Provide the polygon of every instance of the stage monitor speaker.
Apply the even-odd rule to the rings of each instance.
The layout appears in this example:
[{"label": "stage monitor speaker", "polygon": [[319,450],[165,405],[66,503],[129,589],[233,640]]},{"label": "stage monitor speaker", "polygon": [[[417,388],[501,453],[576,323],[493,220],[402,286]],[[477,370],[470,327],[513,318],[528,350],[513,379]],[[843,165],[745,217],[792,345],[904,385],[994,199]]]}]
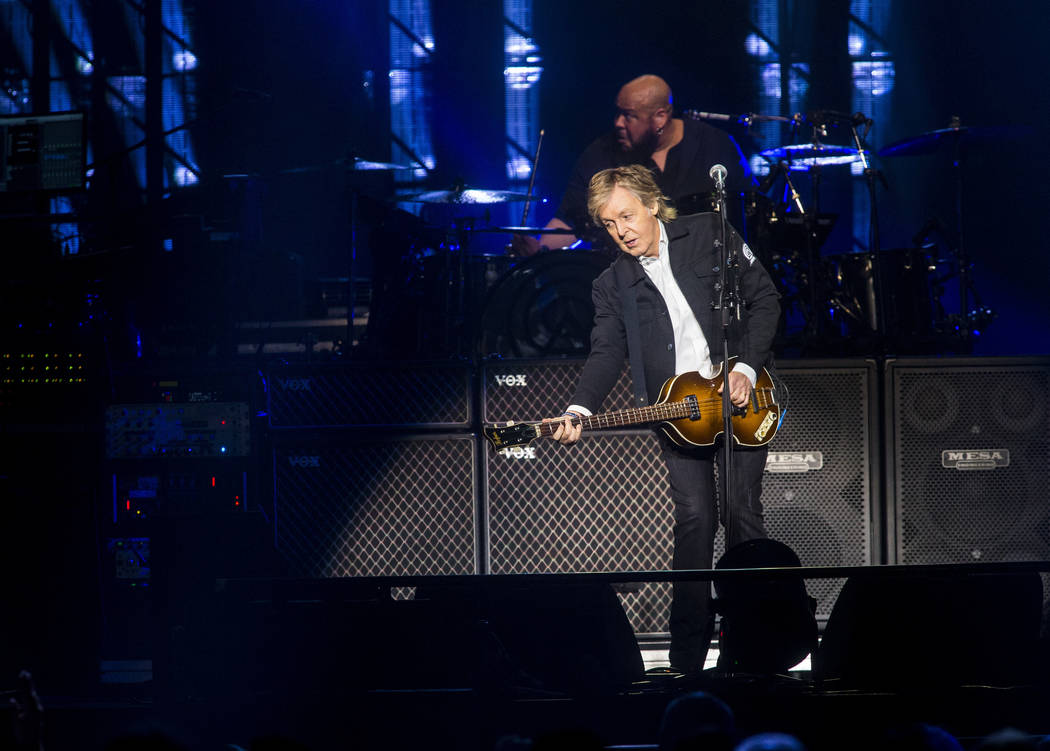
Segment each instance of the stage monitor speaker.
[{"label": "stage monitor speaker", "polygon": [[[762,491],[767,535],[789,546],[797,554],[803,566],[852,566],[873,564],[872,502],[878,495],[873,457],[876,445],[874,416],[876,379],[875,362],[868,360],[802,360],[778,362],[777,373],[782,384],[780,400],[787,399],[787,412],[780,430],[770,444]],[[807,590],[817,601],[817,618],[827,619],[845,579],[816,579],[806,582]],[[716,539],[715,560],[719,559],[725,550],[724,533],[720,530]]]},{"label": "stage monitor speaker", "polygon": [[193,603],[180,644],[187,668],[181,676],[184,693],[210,698],[264,694],[291,700],[302,685],[310,685],[321,699],[343,707],[351,694],[364,690],[449,689],[471,687],[505,693],[514,689],[584,693],[618,690],[645,676],[639,646],[617,597],[607,584],[592,582],[494,582],[486,576],[418,584],[411,600],[396,599],[354,580],[343,586],[324,586],[322,582],[294,579],[231,580]]},{"label": "stage monitor speaker", "polygon": [[418,363],[400,363],[357,365],[286,365],[272,368],[268,374],[268,407],[270,426],[276,428],[385,427],[451,429],[469,427],[472,421],[471,372],[467,366],[440,362]]},{"label": "stage monitor speaker", "polygon": [[323,442],[279,441],[274,450],[275,516],[276,544],[296,575],[311,577],[477,574],[476,497],[476,439],[472,434],[397,437],[330,436]]},{"label": "stage monitor speaker", "polygon": [[844,688],[899,688],[907,686],[979,684],[1003,686],[1027,684],[1036,679],[1043,585],[1037,572],[1024,573],[927,576],[851,576],[836,603],[814,659],[814,674],[822,681],[832,681]]},{"label": "stage monitor speaker", "polygon": [[891,496],[890,551],[896,564],[921,564],[1044,560],[1050,557],[1050,509],[1047,504],[1050,477],[1050,358],[1010,359],[967,359],[953,360],[901,360],[889,362],[886,381],[892,406],[888,427],[891,450],[887,458],[887,474]]}]

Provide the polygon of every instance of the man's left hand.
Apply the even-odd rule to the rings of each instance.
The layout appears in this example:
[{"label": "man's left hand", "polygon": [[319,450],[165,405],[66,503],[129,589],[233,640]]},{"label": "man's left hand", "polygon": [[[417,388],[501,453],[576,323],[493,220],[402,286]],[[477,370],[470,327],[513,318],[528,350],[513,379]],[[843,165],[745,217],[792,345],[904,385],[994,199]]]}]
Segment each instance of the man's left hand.
[{"label": "man's left hand", "polygon": [[[748,404],[752,390],[752,385],[748,377],[742,373],[738,372],[732,372],[729,374],[730,400],[735,406],[744,407]],[[721,395],[723,391],[721,381],[717,393]]]}]

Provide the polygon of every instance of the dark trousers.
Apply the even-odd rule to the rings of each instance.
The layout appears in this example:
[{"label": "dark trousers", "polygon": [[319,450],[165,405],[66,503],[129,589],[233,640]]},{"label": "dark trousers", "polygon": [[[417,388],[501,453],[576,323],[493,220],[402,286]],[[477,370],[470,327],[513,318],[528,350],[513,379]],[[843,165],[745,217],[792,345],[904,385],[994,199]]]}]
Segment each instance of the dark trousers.
[{"label": "dark trousers", "polygon": [[[716,460],[721,473],[724,456],[721,447],[686,451],[667,445],[662,454],[668,469],[674,514],[674,548],[672,566],[675,570],[712,568],[714,541],[720,519],[726,529],[726,549],[747,540],[765,537],[761,497],[761,484],[768,448],[756,449],[736,448],[733,454],[732,499],[721,499],[715,483],[714,468]],[[669,622],[671,639],[670,662],[673,667],[687,672],[703,668],[713,631],[714,617],[710,602],[711,583],[707,581],[674,582]]]}]

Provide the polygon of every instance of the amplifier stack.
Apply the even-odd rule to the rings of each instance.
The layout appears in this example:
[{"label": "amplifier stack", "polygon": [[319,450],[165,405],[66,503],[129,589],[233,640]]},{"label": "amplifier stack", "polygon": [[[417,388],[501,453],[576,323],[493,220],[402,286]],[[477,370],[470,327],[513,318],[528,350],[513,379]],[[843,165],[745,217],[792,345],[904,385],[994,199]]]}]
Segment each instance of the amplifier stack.
[{"label": "amplifier stack", "polygon": [[[672,515],[659,443],[648,429],[600,431],[586,434],[575,447],[562,447],[545,440],[497,453],[478,434],[481,424],[534,420],[561,413],[583,366],[583,360],[496,360],[479,366],[442,363],[273,368],[267,375],[276,543],[295,575],[315,577],[660,571],[670,567]],[[1038,496],[1047,483],[1045,460],[1047,362],[1042,360],[963,362],[892,361],[882,369],[874,360],[813,360],[780,362],[777,371],[788,401],[785,421],[771,444],[763,487],[768,533],[794,549],[804,566],[832,566],[1045,558],[1050,549],[1050,535]],[[636,633],[665,632],[670,590],[668,583],[618,584],[618,593]],[[815,579],[808,584],[822,620],[828,617],[844,581]],[[632,406],[631,383],[626,369],[603,408],[613,410]],[[715,557],[725,551],[720,532]]]}]

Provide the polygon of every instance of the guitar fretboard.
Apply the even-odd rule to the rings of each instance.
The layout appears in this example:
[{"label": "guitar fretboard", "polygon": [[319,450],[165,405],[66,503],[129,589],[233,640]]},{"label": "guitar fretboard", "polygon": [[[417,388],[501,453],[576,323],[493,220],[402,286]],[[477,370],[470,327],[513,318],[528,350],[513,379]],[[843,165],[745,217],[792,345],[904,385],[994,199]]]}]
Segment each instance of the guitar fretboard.
[{"label": "guitar fretboard", "polygon": [[[604,429],[687,418],[693,414],[693,403],[686,399],[673,402],[664,402],[646,407],[634,408],[575,418],[570,421],[574,425],[582,425],[584,430]],[[774,405],[773,388],[755,388],[752,393],[750,408],[757,412]],[[711,415],[721,415],[722,397],[697,398],[696,405],[700,412],[701,419]],[[538,435],[542,437],[550,437],[563,421],[542,422],[538,427]]]}]

